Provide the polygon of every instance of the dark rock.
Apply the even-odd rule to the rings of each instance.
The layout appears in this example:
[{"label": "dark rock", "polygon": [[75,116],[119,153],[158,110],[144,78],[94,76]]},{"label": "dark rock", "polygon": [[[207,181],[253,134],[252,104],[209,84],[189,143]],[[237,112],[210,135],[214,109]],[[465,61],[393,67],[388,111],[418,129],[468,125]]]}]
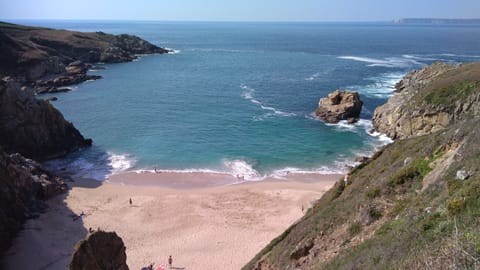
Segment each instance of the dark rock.
[{"label": "dark rock", "polygon": [[131,61],[137,58],[136,54],[168,53],[169,50],[158,47],[140,38],[130,35],[111,35],[103,33],[89,33],[24,26],[6,23],[0,23],[0,75],[12,75],[16,77],[22,77],[25,83],[36,82],[33,87],[40,88],[36,93],[44,93],[44,87],[57,87],[75,84],[88,80],[99,79],[100,76],[86,75],[87,71],[93,67],[90,63],[104,62],[113,63]]},{"label": "dark rock", "polygon": [[360,156],[356,157],[354,161],[357,162],[362,163],[368,160],[369,158],[365,156]]},{"label": "dark rock", "polygon": [[21,228],[24,221],[28,218],[33,218],[38,217],[38,213],[45,211],[46,206],[43,202],[43,200],[60,193],[66,190],[66,186],[62,179],[51,174],[35,161],[25,158],[18,153],[9,155],[4,152],[0,146],[0,240],[0,254],[4,252],[9,246],[12,239]]},{"label": "dark rock", "polygon": [[353,123],[357,121],[360,114],[363,103],[360,99],[358,92],[336,90],[328,95],[326,98],[321,98],[319,102],[319,106],[316,112],[316,116],[328,123],[337,123],[341,120],[348,120],[349,123]]},{"label": "dark rock", "polygon": [[96,231],[91,234],[84,240],[82,240],[76,244],[72,260],[69,266],[68,270],[127,270],[129,269],[126,263],[127,258],[125,250],[126,249],[122,240],[115,232]]},{"label": "dark rock", "polygon": [[314,241],[311,239],[310,239],[305,242],[298,245],[296,247],[292,253],[290,254],[290,258],[293,260],[298,260],[303,257],[307,256],[314,245]]},{"label": "dark rock", "polygon": [[21,90],[17,83],[10,81],[0,81],[0,146],[8,153],[17,152],[26,157],[43,160],[63,156],[68,153],[83,147],[91,145],[92,141],[84,138],[76,128],[71,123],[66,121],[61,113],[57,110],[48,102],[36,99],[32,92],[28,89]]}]

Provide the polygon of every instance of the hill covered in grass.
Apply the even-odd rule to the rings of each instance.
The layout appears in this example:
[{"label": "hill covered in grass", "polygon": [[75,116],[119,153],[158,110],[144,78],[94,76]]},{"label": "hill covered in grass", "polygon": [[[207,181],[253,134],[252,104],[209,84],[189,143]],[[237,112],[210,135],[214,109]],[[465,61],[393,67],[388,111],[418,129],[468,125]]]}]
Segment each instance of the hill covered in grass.
[{"label": "hill covered in grass", "polygon": [[347,184],[341,179],[296,223],[275,239],[242,269],[480,269],[480,179],[480,63],[455,65],[435,64],[407,75],[397,86],[398,93],[385,105],[376,111],[377,124],[382,124],[383,131],[397,140],[386,146],[369,159],[352,170]]}]

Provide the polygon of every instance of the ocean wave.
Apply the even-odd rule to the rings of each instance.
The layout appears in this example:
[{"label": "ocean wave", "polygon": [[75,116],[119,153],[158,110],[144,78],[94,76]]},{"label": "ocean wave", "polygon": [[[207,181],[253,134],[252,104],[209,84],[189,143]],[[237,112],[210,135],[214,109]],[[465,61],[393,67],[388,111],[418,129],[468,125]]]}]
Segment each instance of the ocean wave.
[{"label": "ocean wave", "polygon": [[315,73],[305,79],[307,81],[313,81],[319,79],[321,77],[322,73],[318,72],[316,73]]},{"label": "ocean wave", "polygon": [[362,85],[357,85],[347,86],[346,89],[351,89],[357,91],[361,94],[374,97],[381,98],[387,98],[393,95],[395,90],[395,85],[404,77],[405,73],[401,72],[391,72],[389,73],[383,73],[378,76],[372,77],[366,79],[367,81],[371,81],[373,82],[368,84]]},{"label": "ocean wave", "polygon": [[382,59],[372,58],[368,57],[352,56],[339,56],[338,59],[352,60],[361,62],[370,63],[366,66],[374,67],[378,67],[399,68],[408,68],[414,66],[424,66],[425,64],[416,60],[411,58],[399,57],[390,57]]},{"label": "ocean wave", "polygon": [[266,114],[259,117],[253,117],[255,118],[253,119],[258,121],[275,115],[287,117],[296,115],[297,114],[293,113],[284,112],[273,107],[269,106],[267,106],[255,98],[254,95],[255,89],[252,88],[246,85],[242,85],[239,87],[244,90],[241,95],[244,99],[248,100],[254,104],[260,107],[261,109],[272,112],[273,113]]},{"label": "ocean wave", "polygon": [[[130,155],[124,154],[105,153],[101,154],[97,153],[86,153],[88,150],[84,150],[69,157],[45,162],[45,166],[53,171],[56,171],[60,173],[67,173],[75,178],[88,178],[102,181],[106,179],[111,175],[127,171],[133,167],[136,161]],[[96,150],[90,150],[93,152]]]},{"label": "ocean wave", "polygon": [[166,54],[178,54],[182,51],[180,50],[178,50],[170,48],[165,47],[166,50],[168,50],[170,51]]},{"label": "ocean wave", "polygon": [[223,165],[227,168],[226,172],[240,179],[243,179],[249,181],[258,181],[263,180],[265,176],[261,176],[258,171],[255,170],[252,165],[247,162],[243,160],[237,159],[233,160],[225,160],[223,161]]}]

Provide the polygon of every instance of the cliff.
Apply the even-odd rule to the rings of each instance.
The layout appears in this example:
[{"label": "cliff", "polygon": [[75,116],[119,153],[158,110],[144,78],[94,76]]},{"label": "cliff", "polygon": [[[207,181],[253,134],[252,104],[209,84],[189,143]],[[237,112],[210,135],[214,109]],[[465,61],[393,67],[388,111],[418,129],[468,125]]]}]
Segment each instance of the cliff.
[{"label": "cliff", "polygon": [[66,190],[66,186],[62,180],[44,169],[38,163],[25,157],[43,161],[49,159],[61,157],[80,148],[91,146],[92,140],[83,137],[73,124],[65,120],[62,114],[47,101],[36,99],[34,93],[58,91],[58,87],[98,78],[85,74],[93,66],[89,63],[104,62],[108,63],[130,61],[136,58],[135,54],[156,53],[165,53],[169,51],[153,45],[137,37],[129,35],[109,35],[101,32],[87,33],[16,25],[0,22],[0,234],[0,255],[6,250],[15,234],[20,230],[25,219],[34,217],[45,208],[44,200],[58,193]]},{"label": "cliff", "polygon": [[34,161],[23,157],[19,154],[7,154],[0,148],[0,240],[0,255],[9,247],[11,240],[21,228],[25,219],[34,217],[46,208],[43,200],[66,190],[66,186],[62,179],[51,174],[40,165]]},{"label": "cliff", "polygon": [[[433,114],[446,113],[456,116],[447,122],[440,121],[439,128],[426,129],[422,126],[410,125],[410,121],[399,121],[385,131],[396,131],[396,141],[382,149],[351,171],[347,183],[342,179],[310,208],[303,218],[275,239],[242,269],[449,269],[477,269],[480,256],[480,158],[480,118],[475,108],[479,108],[479,101],[472,99],[480,93],[479,87],[462,87],[479,81],[480,64],[475,63],[456,66],[437,64],[407,75],[398,86],[400,92],[396,99],[400,107],[409,105],[420,110],[419,104],[436,104],[424,109]],[[400,112],[393,109],[383,111],[382,117],[393,118]],[[405,125],[412,131],[407,136],[397,132]],[[406,100],[397,100],[400,95]]]},{"label": "cliff", "polygon": [[88,69],[92,68],[92,63],[112,63],[132,61],[137,58],[136,54],[169,53],[167,49],[161,48],[135,36],[125,34],[119,35],[112,35],[101,32],[95,32],[89,33],[19,25],[0,22],[0,75],[11,75],[25,86],[33,87],[35,91],[40,93],[57,91],[57,87],[75,84],[87,80],[101,78],[97,76],[87,75]]},{"label": "cliff", "polygon": [[397,93],[384,104],[376,109],[372,120],[374,128],[394,139],[399,139],[428,134],[441,130],[454,123],[473,117],[478,117],[480,113],[479,103],[480,99],[480,63],[456,65],[449,65],[442,63],[437,63],[411,73],[404,77],[396,86]]},{"label": "cliff", "polygon": [[21,89],[18,83],[11,80],[7,81],[2,80],[0,83],[0,146],[8,153],[17,152],[27,157],[40,160],[50,159],[63,156],[82,147],[91,145],[92,140],[84,138],[76,128],[71,123],[66,121],[60,112],[52,106],[49,102],[36,99],[32,92],[27,89]]}]

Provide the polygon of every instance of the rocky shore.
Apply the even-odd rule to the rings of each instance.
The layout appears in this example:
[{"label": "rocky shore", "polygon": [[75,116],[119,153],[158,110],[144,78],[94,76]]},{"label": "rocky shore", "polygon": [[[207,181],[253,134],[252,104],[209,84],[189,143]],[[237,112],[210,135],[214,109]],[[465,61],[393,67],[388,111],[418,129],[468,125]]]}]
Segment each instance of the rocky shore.
[{"label": "rocky shore", "polygon": [[70,85],[77,84],[84,81],[100,79],[102,77],[87,74],[88,70],[94,68],[94,63],[114,63],[131,61],[138,58],[137,54],[158,54],[169,53],[168,49],[158,47],[138,37],[126,34],[118,35],[112,35],[101,32],[92,32],[88,33],[26,26],[0,22],[0,39],[1,43],[0,66],[0,74],[11,76],[23,86],[31,88],[38,94],[66,91],[66,88],[58,88]]},{"label": "rocky shore", "polygon": [[[394,139],[402,139],[420,135],[429,134],[440,130],[471,115],[480,116],[480,110],[478,104],[480,100],[480,94],[476,90],[480,85],[478,81],[480,63],[471,64],[451,65],[439,62],[408,74],[396,86],[396,94],[385,104],[376,109],[372,120],[374,128],[378,131],[385,134]],[[439,90],[433,92],[434,88]]]},{"label": "rocky shore", "polygon": [[113,63],[131,61],[137,58],[137,54],[168,53],[168,49],[163,49],[133,35],[110,35],[102,32],[88,33],[18,25],[0,22],[0,240],[0,256],[4,253],[26,219],[38,216],[45,208],[44,200],[67,189],[65,181],[44,169],[36,160],[41,161],[62,157],[69,153],[92,144],[92,140],[84,138],[80,132],[69,122],[65,120],[62,114],[48,101],[36,99],[35,94],[49,93],[70,90],[64,86],[101,78],[87,74],[88,70],[97,68],[93,65],[98,62]]},{"label": "rocky shore", "polygon": [[478,269],[480,226],[480,162],[480,63],[450,65],[442,63],[435,63],[420,70],[409,73],[396,85],[397,93],[375,111],[373,123],[376,130],[386,134],[395,140],[353,169],[348,178],[339,180],[304,216],[268,245],[242,269],[263,270],[290,269],[472,269]]}]

